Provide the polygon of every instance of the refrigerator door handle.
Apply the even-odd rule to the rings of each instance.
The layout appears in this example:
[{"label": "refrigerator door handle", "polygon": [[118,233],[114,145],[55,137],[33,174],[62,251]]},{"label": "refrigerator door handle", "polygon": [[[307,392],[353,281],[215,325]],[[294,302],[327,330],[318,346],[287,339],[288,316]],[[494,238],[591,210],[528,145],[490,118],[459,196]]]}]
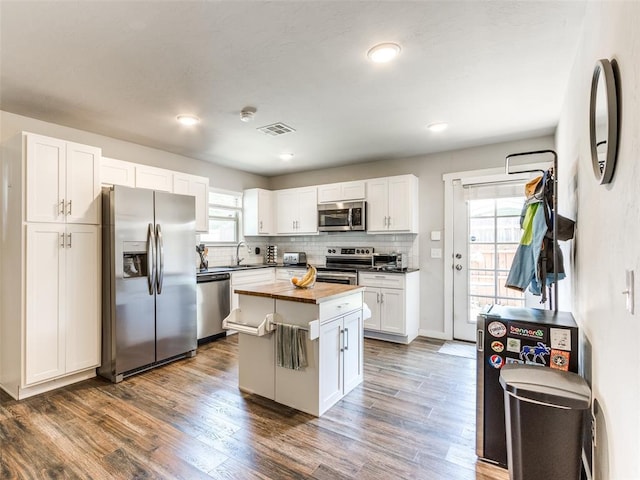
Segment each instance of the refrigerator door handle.
[{"label": "refrigerator door handle", "polygon": [[155,270],[155,236],[153,226],[150,222],[148,225],[147,244],[147,275],[148,289],[149,295],[154,295]]},{"label": "refrigerator door handle", "polygon": [[163,282],[164,272],[164,252],[162,232],[160,224],[156,224],[156,229],[157,253],[157,275],[156,290],[158,294],[162,293]]},{"label": "refrigerator door handle", "polygon": [[479,329],[478,331],[477,329],[477,350],[481,352],[484,350],[484,331]]}]

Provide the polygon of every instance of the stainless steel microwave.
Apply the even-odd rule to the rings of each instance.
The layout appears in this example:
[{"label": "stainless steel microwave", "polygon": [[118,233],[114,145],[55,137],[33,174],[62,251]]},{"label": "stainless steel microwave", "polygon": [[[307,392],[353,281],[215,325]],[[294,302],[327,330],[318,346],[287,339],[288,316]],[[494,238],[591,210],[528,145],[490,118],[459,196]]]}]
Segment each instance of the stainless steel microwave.
[{"label": "stainless steel microwave", "polygon": [[358,201],[356,202],[344,202],[318,205],[318,229],[322,232],[351,231],[364,231],[366,228],[366,201]]}]

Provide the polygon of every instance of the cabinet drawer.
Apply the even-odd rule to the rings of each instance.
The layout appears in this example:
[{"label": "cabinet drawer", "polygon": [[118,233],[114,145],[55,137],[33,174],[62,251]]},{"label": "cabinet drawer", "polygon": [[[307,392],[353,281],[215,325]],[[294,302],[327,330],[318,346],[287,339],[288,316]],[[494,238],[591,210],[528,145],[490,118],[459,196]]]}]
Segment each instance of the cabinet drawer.
[{"label": "cabinet drawer", "polygon": [[359,285],[366,286],[388,288],[405,289],[405,274],[383,274],[363,273],[359,273]]},{"label": "cabinet drawer", "polygon": [[320,304],[320,318],[321,322],[346,313],[362,308],[362,293],[358,292],[353,294],[337,298]]},{"label": "cabinet drawer", "polygon": [[231,284],[235,286],[236,285],[259,284],[264,283],[272,283],[274,280],[274,273],[272,268],[259,268],[257,269],[240,272],[233,272],[231,275]]}]

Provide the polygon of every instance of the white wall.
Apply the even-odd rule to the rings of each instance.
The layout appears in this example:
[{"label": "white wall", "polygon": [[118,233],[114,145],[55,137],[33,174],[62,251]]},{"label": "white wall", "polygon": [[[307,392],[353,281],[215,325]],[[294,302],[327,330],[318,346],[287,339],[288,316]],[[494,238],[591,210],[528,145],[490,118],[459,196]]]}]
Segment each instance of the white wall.
[{"label": "white wall", "polygon": [[229,190],[240,191],[247,188],[264,187],[268,186],[268,178],[215,165],[210,163],[120,140],[23,116],[0,110],[0,142],[4,142],[22,131],[26,131],[102,148],[103,156],[203,176],[208,176],[212,187]]},{"label": "white wall", "polygon": [[[638,338],[640,329],[640,306],[636,299],[636,314],[626,312],[624,295],[625,269],[634,269],[636,276],[635,296],[638,300],[640,273],[640,141],[640,29],[640,2],[589,2],[585,20],[585,33],[575,60],[557,133],[557,146],[559,157],[560,203],[568,206],[571,213],[577,213],[577,228],[574,245],[573,312],[585,337],[583,352],[585,376],[591,381],[594,398],[600,406],[596,421],[597,441],[594,458],[594,479],[640,479],[640,351]],[[590,86],[594,65],[599,58],[615,59],[619,63],[621,119],[618,160],[612,184],[601,186],[595,180],[591,165],[588,121]]]},{"label": "white wall", "polygon": [[[410,265],[420,268],[420,285],[421,305],[420,334],[437,338],[445,338],[444,311],[444,268],[451,268],[451,261],[443,258],[439,259],[430,258],[431,247],[444,249],[443,241],[435,242],[430,240],[430,231],[441,231],[444,239],[444,183],[441,175],[447,173],[497,167],[504,167],[505,156],[511,153],[555,147],[552,136],[490,145],[399,160],[381,161],[335,168],[281,176],[271,178],[270,189],[285,188],[412,173],[419,177],[419,234],[417,242],[413,249],[419,253],[418,265]],[[306,237],[312,246],[317,240],[312,237]],[[336,236],[333,244],[340,244],[340,237]]]}]

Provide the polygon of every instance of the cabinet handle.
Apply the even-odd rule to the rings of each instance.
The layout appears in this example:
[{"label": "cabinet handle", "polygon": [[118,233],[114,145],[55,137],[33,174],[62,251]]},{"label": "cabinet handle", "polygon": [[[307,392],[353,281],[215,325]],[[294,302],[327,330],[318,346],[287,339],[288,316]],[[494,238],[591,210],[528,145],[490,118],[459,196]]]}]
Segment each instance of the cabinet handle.
[{"label": "cabinet handle", "polygon": [[378,293],[376,293],[377,297],[376,303],[380,303],[380,293],[376,292]]},{"label": "cabinet handle", "polygon": [[384,295],[382,292],[380,295],[381,300],[380,303],[384,303]]},{"label": "cabinet handle", "polygon": [[60,206],[59,213],[60,215],[64,215],[65,201],[63,198],[60,202]]},{"label": "cabinet handle", "polygon": [[263,227],[263,223],[261,220],[259,223],[259,230],[262,231]]},{"label": "cabinet handle", "polygon": [[63,233],[61,234],[60,235],[60,247],[65,248],[64,233]]},{"label": "cabinet handle", "polygon": [[387,227],[390,227],[391,225],[391,218],[389,215],[388,220]]},{"label": "cabinet handle", "polygon": [[[342,345],[344,345],[344,329],[340,329],[340,334],[342,337],[341,345]],[[340,352],[344,352],[345,348],[342,346],[341,346],[340,351]]]},{"label": "cabinet handle", "polygon": [[71,215],[72,213],[72,202],[73,201],[69,200],[68,205],[68,210],[67,215]]},{"label": "cabinet handle", "polygon": [[292,222],[292,229],[295,230],[295,223],[297,222],[293,221]]},{"label": "cabinet handle", "polygon": [[72,247],[72,233],[69,233],[68,236],[68,240],[67,247],[70,248]]},{"label": "cabinet handle", "polygon": [[349,347],[348,342],[348,328],[343,329],[344,341],[345,346],[344,348],[345,352]]}]

